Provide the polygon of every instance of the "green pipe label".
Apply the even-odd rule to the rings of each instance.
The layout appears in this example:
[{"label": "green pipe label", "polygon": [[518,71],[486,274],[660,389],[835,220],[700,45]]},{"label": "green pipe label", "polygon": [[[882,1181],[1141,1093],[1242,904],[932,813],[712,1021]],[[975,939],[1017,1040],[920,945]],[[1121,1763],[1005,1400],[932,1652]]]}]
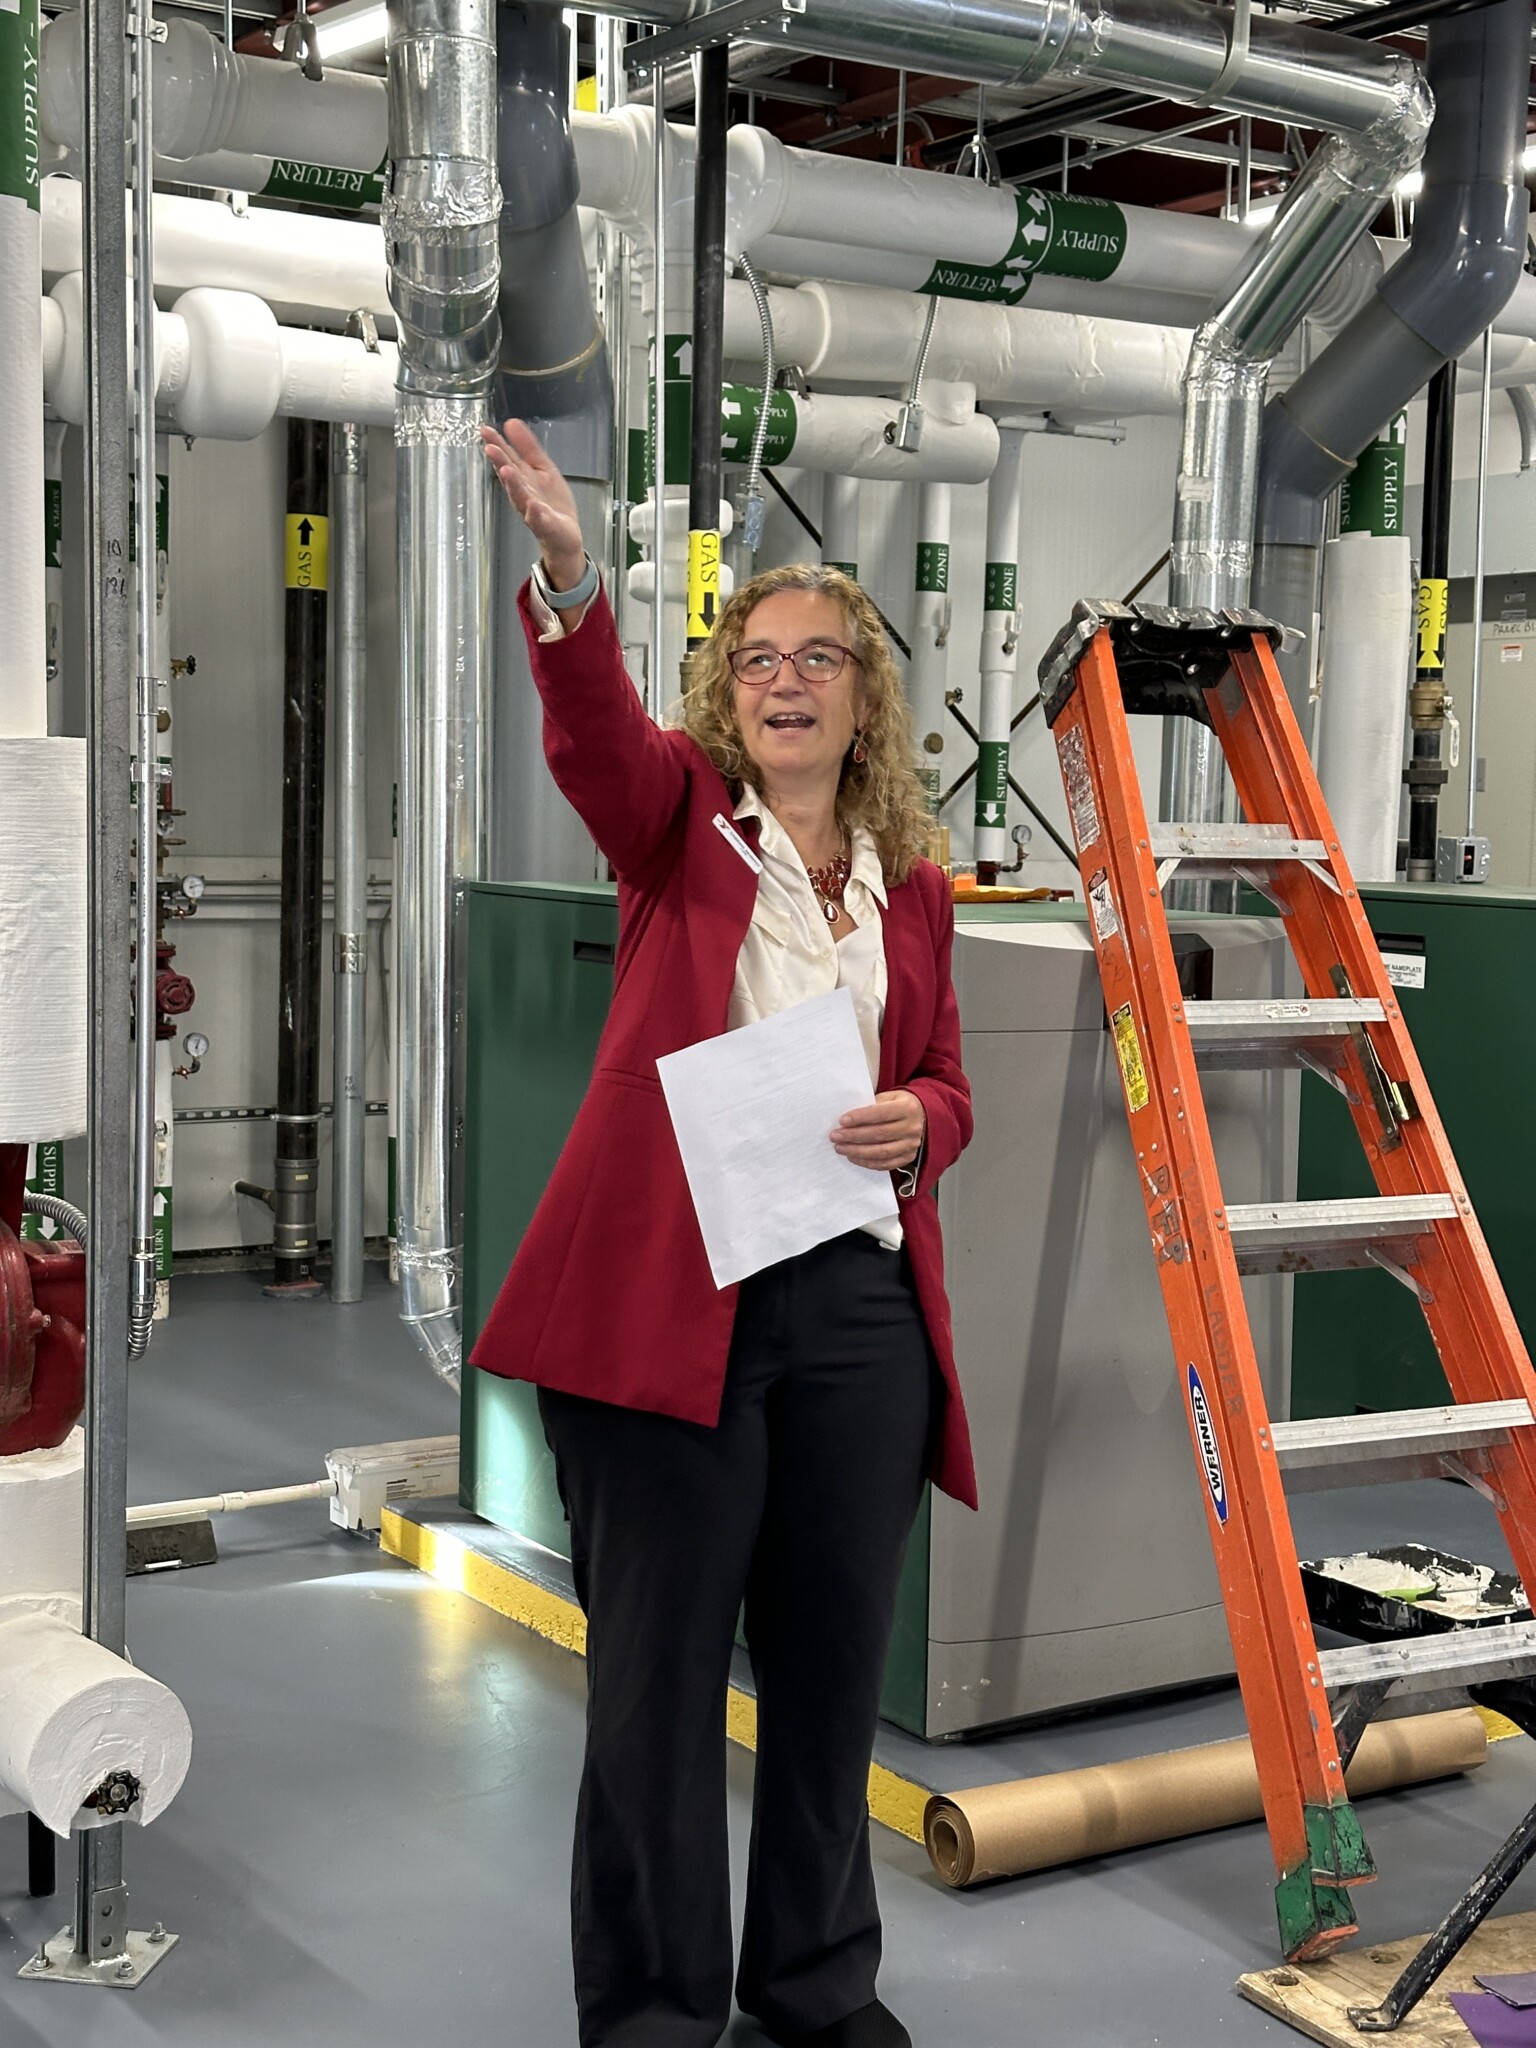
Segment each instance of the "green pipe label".
[{"label": "green pipe label", "polygon": [[1124,213],[1113,201],[1047,192],[1031,186],[1017,194],[1017,224],[1010,248],[997,266],[980,266],[943,262],[936,265],[921,290],[942,296],[1016,304],[1027,294],[1031,278],[1038,273],[1100,281],[1114,274],[1125,253],[1127,230]]},{"label": "green pipe label", "polygon": [[173,1200],[171,1188],[164,1186],[157,1186],[154,1197],[153,1236],[155,1251],[156,1276],[158,1281],[169,1281],[172,1276],[173,1244],[172,1208]]},{"label": "green pipe label", "polygon": [[1010,742],[981,740],[978,749],[974,821],[977,826],[1003,826],[1006,820]]},{"label": "green pipe label", "polygon": [[39,30],[38,0],[0,0],[0,94],[0,194],[24,200],[31,211],[40,210]]},{"label": "green pipe label", "polygon": [[[157,473],[156,484],[156,508],[155,517],[157,553],[162,557],[168,555],[169,533],[169,479],[167,474]],[[129,562],[136,563],[136,539],[137,535],[135,494],[130,483],[129,508]],[[60,487],[55,484],[50,487],[56,490]]]},{"label": "green pipe label", "polygon": [[[30,1147],[25,1185],[28,1193],[63,1196],[63,1144],[58,1141],[43,1141]],[[40,1241],[63,1235],[61,1228],[51,1220],[35,1213],[23,1213],[20,1235],[24,1241]]]},{"label": "green pipe label", "polygon": [[1390,424],[1383,437],[1371,443],[1359,456],[1354,469],[1341,486],[1340,515],[1342,532],[1365,532],[1381,537],[1394,537],[1403,534],[1403,496],[1405,483],[1407,414],[1401,412]]},{"label": "green pipe label", "polygon": [[[665,348],[666,445],[664,482],[669,486],[687,485],[690,479],[691,437],[691,334],[667,334]],[[646,472],[648,484],[655,474],[655,344],[653,339],[648,403]]]},{"label": "green pipe label", "polygon": [[1013,612],[1016,607],[1017,565],[1012,562],[988,562],[985,567],[984,588],[984,610],[991,612]]},{"label": "green pipe label", "polygon": [[824,557],[822,566],[840,571],[852,581],[857,581],[857,564],[852,562],[831,560]]},{"label": "green pipe label", "polygon": [[354,210],[381,203],[383,192],[382,172],[367,173],[274,158],[270,175],[261,189],[264,196],[311,203],[343,210]]},{"label": "green pipe label", "polygon": [[62,568],[61,538],[62,534],[62,485],[59,479],[45,478],[44,488],[45,546],[45,566],[51,569]]},{"label": "green pipe label", "polygon": [[[750,458],[752,442],[762,410],[762,389],[732,383],[722,388],[722,455],[727,462],[746,463]],[[771,396],[763,458],[765,467],[776,467],[788,461],[795,444],[799,419],[793,395],[787,391],[775,391]]]},{"label": "green pipe label", "polygon": [[918,541],[916,555],[915,588],[918,593],[943,593],[948,591],[949,557],[949,546],[946,542]]}]

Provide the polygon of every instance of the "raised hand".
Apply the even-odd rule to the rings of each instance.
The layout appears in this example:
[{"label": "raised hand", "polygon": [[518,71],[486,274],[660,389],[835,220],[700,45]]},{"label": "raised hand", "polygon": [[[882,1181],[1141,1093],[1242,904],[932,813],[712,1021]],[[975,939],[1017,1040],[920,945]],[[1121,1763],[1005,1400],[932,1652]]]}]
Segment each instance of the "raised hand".
[{"label": "raised hand", "polygon": [[575,501],[568,483],[524,422],[509,418],[501,431],[487,424],[481,430],[486,455],[508,498],[539,544],[548,583],[555,591],[574,587],[585,571],[586,554]]}]

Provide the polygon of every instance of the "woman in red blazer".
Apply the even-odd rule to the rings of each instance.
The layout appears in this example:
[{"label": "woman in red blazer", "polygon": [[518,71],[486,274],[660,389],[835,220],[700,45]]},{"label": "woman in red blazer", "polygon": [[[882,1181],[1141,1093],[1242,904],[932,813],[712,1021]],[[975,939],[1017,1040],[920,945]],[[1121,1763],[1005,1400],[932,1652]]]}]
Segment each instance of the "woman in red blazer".
[{"label": "woman in red blazer", "polygon": [[[588,1619],[588,1732],[573,1876],[573,1940],[581,2048],[714,2048],[730,2017],[732,1952],[725,1802],[725,1696],[737,1617],[743,1606],[759,1704],[754,1818],[736,1999],[778,2042],[806,2048],[910,2048],[910,2035],[875,1996],[881,1937],[868,1842],[866,1780],[901,1561],[925,1477],[974,1506],[973,1471],[945,1300],[935,1185],[972,1134],[950,965],[953,919],[945,877],[917,853],[924,825],[907,712],[877,612],[859,587],[829,568],[773,569],[734,594],[693,666],[678,728],[653,725],[624,671],[613,619],[585,553],[572,494],[526,426],[486,431],[488,459],[541,547],[542,569],[520,595],[552,772],[618,875],[620,924],[614,996],[586,1100],[473,1354],[476,1368],[535,1382],[571,1527],[576,1589]],[[837,985],[852,988],[877,1096],[828,1135],[844,1156],[892,1175],[892,1216],[723,1289],[714,1285],[655,1065],[662,1056]]]}]

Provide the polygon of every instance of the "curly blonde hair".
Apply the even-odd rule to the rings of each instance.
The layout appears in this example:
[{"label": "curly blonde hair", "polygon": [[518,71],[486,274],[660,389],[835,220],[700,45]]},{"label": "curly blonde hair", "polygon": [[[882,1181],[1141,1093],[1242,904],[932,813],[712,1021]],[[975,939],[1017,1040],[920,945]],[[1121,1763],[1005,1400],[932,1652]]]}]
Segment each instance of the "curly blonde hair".
[{"label": "curly blonde hair", "polygon": [[931,836],[923,789],[914,768],[915,742],[909,711],[880,615],[866,591],[837,568],[812,564],[791,564],[763,571],[737,589],[722,608],[711,637],[690,656],[676,722],[693,737],[733,788],[748,784],[764,796],[761,774],[747,753],[735,709],[735,681],[728,656],[744,642],[747,618],[762,600],[783,591],[822,593],[834,598],[846,614],[852,651],[860,661],[866,697],[865,760],[856,764],[851,747],[844,760],[836,803],[837,819],[847,833],[860,824],[871,832],[887,882],[905,882],[915,861],[928,852]]}]

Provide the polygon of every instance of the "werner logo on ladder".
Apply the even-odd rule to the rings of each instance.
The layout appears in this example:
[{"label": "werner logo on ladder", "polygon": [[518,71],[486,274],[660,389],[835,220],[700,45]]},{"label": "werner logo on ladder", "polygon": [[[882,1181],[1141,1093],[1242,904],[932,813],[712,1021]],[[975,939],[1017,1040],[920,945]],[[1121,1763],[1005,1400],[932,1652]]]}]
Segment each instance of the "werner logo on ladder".
[{"label": "werner logo on ladder", "polygon": [[[1283,1950],[1293,1960],[1317,1955],[1357,1931],[1348,1890],[1376,1874],[1342,1778],[1365,1726],[1389,1693],[1463,1686],[1536,1734],[1536,1621],[1323,1651],[1314,1642],[1283,1489],[1285,1474],[1305,1473],[1308,1487],[1456,1471],[1492,1499],[1526,1588],[1536,1586],[1536,1381],[1472,1211],[1326,810],[1273,657],[1280,630],[1252,614],[1081,603],[1040,666],[1042,697],[1055,734],[1163,1295],[1207,1501],[1208,1519],[1278,1874],[1277,1901]],[[1267,1415],[1240,1282],[1243,1275],[1378,1265],[1419,1298],[1459,1406],[1276,1424]],[[1199,1066],[1312,1066],[1345,1093],[1380,1193],[1372,1200],[1225,1205],[1200,1088]],[[1205,876],[1237,877],[1264,893],[1282,917],[1307,993],[1300,1002],[1192,1002],[1181,991],[1161,890],[1179,866]],[[1127,713],[1187,715],[1212,726],[1248,822],[1238,825],[1149,825],[1137,781]],[[1394,2026],[1536,1851],[1536,1815],[1529,1817],[1376,2012],[1351,2015],[1365,2031]]]}]

